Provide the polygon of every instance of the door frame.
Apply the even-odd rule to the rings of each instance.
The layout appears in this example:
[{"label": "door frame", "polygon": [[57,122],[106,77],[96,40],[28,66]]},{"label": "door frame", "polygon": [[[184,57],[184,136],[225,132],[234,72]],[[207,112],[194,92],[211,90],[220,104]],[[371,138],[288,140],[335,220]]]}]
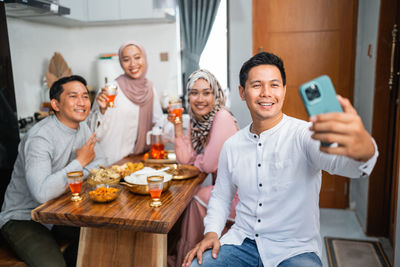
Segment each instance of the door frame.
[{"label": "door frame", "polygon": [[[388,236],[393,246],[394,234],[394,223],[396,218],[397,188],[399,180],[398,174],[399,166],[399,129],[400,125],[399,114],[399,105],[395,105],[399,94],[399,76],[395,75],[393,90],[389,90],[389,84],[392,43],[392,30],[395,23],[400,27],[400,15],[398,11],[400,4],[395,0],[381,0],[378,34],[375,89],[374,98],[372,130],[372,134],[376,141],[380,155],[379,156],[375,167],[369,178],[368,209],[366,233],[373,236]],[[398,65],[400,55],[398,47],[394,62]],[[397,34],[397,41],[399,38],[400,29]],[[396,45],[399,46],[399,40]]]}]

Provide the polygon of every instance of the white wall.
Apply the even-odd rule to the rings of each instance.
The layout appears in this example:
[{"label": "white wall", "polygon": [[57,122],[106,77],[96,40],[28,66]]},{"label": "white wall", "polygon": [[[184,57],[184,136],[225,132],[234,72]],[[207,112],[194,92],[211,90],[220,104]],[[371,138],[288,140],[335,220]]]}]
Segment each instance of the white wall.
[{"label": "white wall", "polygon": [[[79,74],[86,78],[89,85],[98,88],[104,84],[98,84],[100,79],[97,75],[97,59],[99,54],[112,52],[116,53],[120,45],[126,41],[131,40],[139,41],[146,49],[149,63],[148,78],[152,81],[160,96],[165,92],[171,95],[176,95],[178,90],[177,73],[177,62],[178,58],[176,36],[176,23],[105,26],[74,28],[66,28],[30,22],[12,18],[7,18],[7,22],[15,88],[18,117],[32,116],[34,112],[38,111],[41,103],[41,82],[47,70],[49,62],[55,51],[61,53],[74,74]],[[160,52],[168,52],[169,62],[160,62]]]},{"label": "white wall", "polygon": [[251,122],[251,116],[245,103],[240,98],[238,90],[239,82],[239,74],[242,64],[252,56],[252,8],[251,1],[245,0],[228,0],[228,32],[229,52],[228,56],[229,62],[228,68],[229,74],[229,87],[231,91],[230,95],[231,99],[231,110],[238,122],[240,128],[242,128]]},{"label": "white wall", "polygon": [[[379,17],[379,13],[380,1],[372,0],[359,1],[358,16],[357,44],[356,55],[355,83],[354,92],[354,105],[362,119],[366,128],[370,133],[372,128],[374,91],[377,48],[377,41]],[[364,230],[366,229],[367,210],[368,198],[368,179],[352,179],[350,186],[350,206],[355,209],[357,215]],[[368,45],[372,44],[372,57],[368,57]]]}]

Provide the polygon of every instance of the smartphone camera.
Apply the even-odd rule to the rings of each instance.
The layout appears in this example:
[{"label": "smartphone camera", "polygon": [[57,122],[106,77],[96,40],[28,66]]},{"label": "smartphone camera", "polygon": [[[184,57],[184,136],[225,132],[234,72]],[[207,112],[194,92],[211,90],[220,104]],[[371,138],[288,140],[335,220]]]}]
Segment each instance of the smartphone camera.
[{"label": "smartphone camera", "polygon": [[312,101],[320,97],[321,95],[319,90],[317,86],[318,85],[312,84],[311,83],[310,87],[306,88],[305,91],[307,98],[310,101]]}]

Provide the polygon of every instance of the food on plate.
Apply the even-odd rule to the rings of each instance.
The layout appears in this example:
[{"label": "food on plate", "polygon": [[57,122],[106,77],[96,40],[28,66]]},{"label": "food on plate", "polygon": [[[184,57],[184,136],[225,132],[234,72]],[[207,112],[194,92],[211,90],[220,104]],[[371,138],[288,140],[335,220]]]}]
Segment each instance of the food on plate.
[{"label": "food on plate", "polygon": [[93,185],[104,184],[119,184],[120,179],[136,171],[143,169],[144,167],[143,163],[135,163],[129,162],[122,165],[114,165],[109,168],[102,167],[98,169],[94,169],[90,170],[90,174],[88,177],[88,183],[93,186]]},{"label": "food on plate", "polygon": [[136,163],[128,162],[123,165],[127,165],[126,166],[123,176],[124,177],[144,168],[144,164],[142,162]]},{"label": "food on plate", "polygon": [[136,171],[140,170],[144,168],[144,164],[140,162],[138,163],[126,162],[128,163],[126,163],[122,165],[115,165],[111,166],[111,169],[117,172],[121,175],[122,178]]},{"label": "food on plate", "polygon": [[97,202],[108,202],[113,200],[116,199],[120,191],[120,189],[118,188],[106,186],[98,186],[95,190],[89,191],[89,197],[93,200]]},{"label": "food on plate", "polygon": [[98,169],[91,169],[87,180],[90,185],[105,184],[116,184],[120,182],[121,177],[120,173],[110,168],[102,168]]}]

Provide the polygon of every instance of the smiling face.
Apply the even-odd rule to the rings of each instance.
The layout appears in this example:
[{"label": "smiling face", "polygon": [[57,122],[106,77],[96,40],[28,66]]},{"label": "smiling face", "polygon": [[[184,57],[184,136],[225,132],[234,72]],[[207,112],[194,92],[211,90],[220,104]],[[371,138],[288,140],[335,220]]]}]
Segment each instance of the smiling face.
[{"label": "smiling face", "polygon": [[144,57],[140,49],[136,46],[132,45],[128,45],[122,50],[121,57],[121,64],[125,74],[134,79],[137,79],[141,77],[144,73],[146,69],[146,62]]},{"label": "smiling face", "polygon": [[71,128],[75,129],[78,127],[79,123],[85,120],[89,114],[91,105],[88,92],[85,86],[81,82],[77,81],[72,81],[62,85],[64,91],[61,93],[59,101],[56,99],[51,99],[51,107],[55,110],[57,118],[65,125]]},{"label": "smiling face", "polygon": [[253,121],[254,126],[259,128],[263,131],[275,126],[281,119],[283,117],[282,108],[284,101],[286,90],[286,86],[283,85],[281,74],[278,68],[273,65],[259,65],[250,69],[247,80],[245,84],[245,88],[239,85],[239,93],[241,97],[246,103],[250,111]]},{"label": "smiling face", "polygon": [[212,111],[214,104],[214,97],[213,92],[210,85],[206,80],[202,79],[197,79],[194,83],[190,91],[189,96],[189,102],[192,110],[195,115],[200,117],[205,115]]}]

